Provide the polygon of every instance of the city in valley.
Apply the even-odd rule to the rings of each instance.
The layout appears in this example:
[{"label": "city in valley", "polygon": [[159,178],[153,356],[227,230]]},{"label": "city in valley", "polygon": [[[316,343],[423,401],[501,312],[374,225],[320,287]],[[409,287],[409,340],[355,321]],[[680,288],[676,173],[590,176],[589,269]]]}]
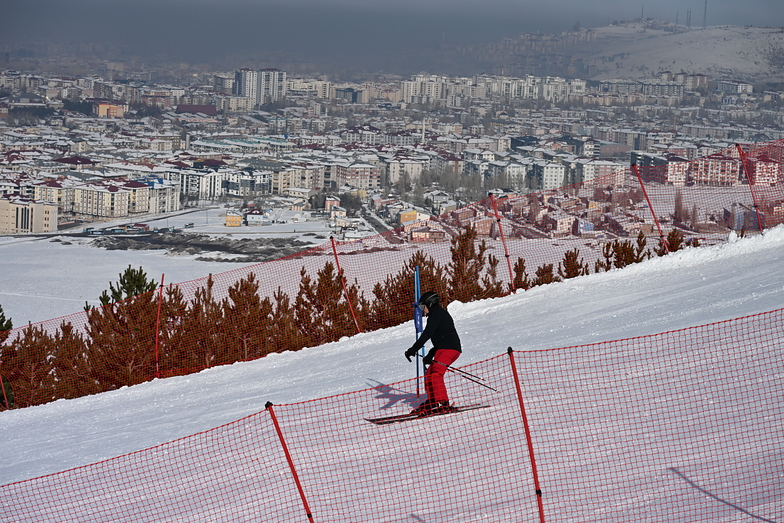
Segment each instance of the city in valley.
[{"label": "city in valley", "polygon": [[[169,74],[109,61],[93,62],[94,70],[79,75],[7,68],[0,70],[0,235],[64,232],[100,235],[150,232],[143,222],[185,210],[220,205],[223,227],[248,229],[280,222],[283,216],[326,221],[341,239],[351,240],[451,212],[493,194],[498,196],[539,194],[516,212],[529,218],[520,237],[543,238],[570,235],[633,236],[646,227],[638,219],[623,220],[595,201],[593,192],[553,198],[558,188],[629,175],[632,165],[658,173],[646,181],[664,191],[683,191],[688,217],[659,216],[689,222],[688,230],[701,234],[747,226],[751,208],[690,208],[689,191],[748,191],[749,182],[770,186],[782,183],[781,159],[758,157],[744,167],[739,155],[726,153],[738,144],[760,144],[784,139],[784,92],[776,85],[734,76],[726,71],[716,75],[663,69],[641,78],[587,78],[596,68],[575,60],[579,67],[563,67],[564,76],[496,72],[459,76],[422,72],[408,76],[372,74],[366,80],[336,81],[325,75],[293,74],[282,66]],[[781,201],[765,210],[769,225],[784,218]],[[433,221],[426,242],[444,238]],[[564,201],[570,201],[567,220],[562,219]],[[591,39],[584,29],[573,34]],[[519,46],[535,39],[519,37]]]}]

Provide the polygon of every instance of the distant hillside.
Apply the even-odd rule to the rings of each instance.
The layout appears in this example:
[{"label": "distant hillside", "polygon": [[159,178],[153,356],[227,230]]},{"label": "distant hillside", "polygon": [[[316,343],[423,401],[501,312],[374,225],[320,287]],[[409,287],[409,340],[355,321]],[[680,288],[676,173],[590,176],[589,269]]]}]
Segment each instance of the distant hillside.
[{"label": "distant hillside", "polygon": [[632,78],[636,79],[649,78],[656,73],[663,71],[699,73],[718,79],[735,79],[753,82],[784,82],[784,28],[724,26],[688,30],[682,27],[680,31],[674,32],[664,24],[636,22],[593,29],[595,40],[574,47],[574,55],[595,66],[590,79]]},{"label": "distant hillside", "polygon": [[762,82],[769,83],[784,82],[784,28],[727,26],[689,29],[685,26],[650,19],[616,23],[609,26],[590,29],[578,28],[557,34],[527,33],[490,44],[441,48],[439,68],[458,74],[472,70],[514,76],[533,75],[574,77],[594,80],[655,78],[662,71],[704,74],[713,79],[732,79],[755,83]]}]

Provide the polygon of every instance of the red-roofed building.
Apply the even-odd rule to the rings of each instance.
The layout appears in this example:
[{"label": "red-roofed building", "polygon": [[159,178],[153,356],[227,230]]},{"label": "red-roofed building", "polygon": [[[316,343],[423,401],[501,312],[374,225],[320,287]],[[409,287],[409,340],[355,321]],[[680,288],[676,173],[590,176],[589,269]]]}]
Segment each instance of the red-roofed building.
[{"label": "red-roofed building", "polygon": [[217,107],[213,105],[181,105],[176,106],[176,113],[181,114],[183,113],[196,114],[200,113],[209,116],[217,116]]},{"label": "red-roofed building", "polygon": [[86,165],[95,165],[98,163],[86,158],[78,155],[73,157],[53,159],[53,161],[64,164],[69,165],[71,169],[78,169]]}]

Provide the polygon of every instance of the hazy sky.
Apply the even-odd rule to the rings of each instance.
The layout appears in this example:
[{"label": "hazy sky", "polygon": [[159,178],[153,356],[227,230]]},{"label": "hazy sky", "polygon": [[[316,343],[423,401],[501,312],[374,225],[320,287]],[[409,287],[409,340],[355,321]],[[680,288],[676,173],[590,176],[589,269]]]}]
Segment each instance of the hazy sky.
[{"label": "hazy sky", "polygon": [[[495,42],[527,32],[556,32],[572,28],[578,21],[582,27],[604,26],[610,21],[637,18],[642,15],[685,24],[687,10],[691,9],[692,28],[702,27],[705,0],[651,0],[636,2],[623,0],[258,0],[6,0],[0,8],[0,16],[3,20],[0,44],[40,41],[110,43],[121,48],[125,54],[146,59],[153,53],[188,62],[226,62],[228,68],[238,67],[232,60],[265,55],[316,63],[328,61],[359,64],[369,68],[392,69],[406,62],[424,61],[430,50],[442,44],[455,45]],[[784,26],[784,9],[780,0],[708,0],[707,25],[757,25]]]}]

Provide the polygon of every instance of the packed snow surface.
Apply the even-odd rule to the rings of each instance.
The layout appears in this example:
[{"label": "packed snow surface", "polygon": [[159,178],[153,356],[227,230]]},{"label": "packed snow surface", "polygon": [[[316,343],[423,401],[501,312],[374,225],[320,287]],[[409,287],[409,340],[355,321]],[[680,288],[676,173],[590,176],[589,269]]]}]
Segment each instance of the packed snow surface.
[{"label": "packed snow surface", "polygon": [[[194,375],[162,379],[106,393],[0,413],[0,439],[8,450],[0,464],[0,485],[31,478],[103,460],[220,426],[264,409],[267,400],[277,404],[299,402],[412,378],[415,370],[402,354],[413,342],[413,321],[404,325],[359,335],[321,346],[267,356],[259,360],[213,368]],[[782,308],[784,296],[784,228],[779,227],[757,237],[731,238],[727,244],[686,250],[618,270],[591,275],[536,288],[507,297],[468,303],[452,302],[448,308],[454,317],[465,349],[460,366],[502,354],[510,346],[517,350],[556,348],[647,335],[734,318]],[[59,258],[68,265],[65,253]]]}]

